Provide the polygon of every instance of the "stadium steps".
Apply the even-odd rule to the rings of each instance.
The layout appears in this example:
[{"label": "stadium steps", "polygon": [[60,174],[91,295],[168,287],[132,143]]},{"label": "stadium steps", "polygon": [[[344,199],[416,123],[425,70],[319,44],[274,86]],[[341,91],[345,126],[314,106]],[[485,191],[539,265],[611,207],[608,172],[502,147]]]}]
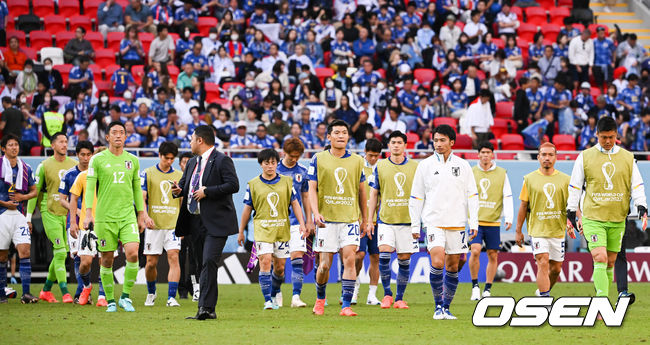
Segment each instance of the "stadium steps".
[{"label": "stadium steps", "polygon": [[638,44],[650,50],[650,9],[639,0],[619,0],[615,7],[608,13],[603,11],[604,3],[591,1],[590,7],[594,13],[595,22],[599,24],[608,25],[610,32],[615,30],[614,24],[618,25],[624,33],[636,33],[638,37]]}]

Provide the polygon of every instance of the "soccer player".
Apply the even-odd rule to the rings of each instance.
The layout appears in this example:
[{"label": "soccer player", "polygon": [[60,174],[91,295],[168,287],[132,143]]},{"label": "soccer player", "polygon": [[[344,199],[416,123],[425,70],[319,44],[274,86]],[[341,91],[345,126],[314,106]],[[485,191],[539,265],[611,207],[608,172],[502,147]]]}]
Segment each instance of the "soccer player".
[{"label": "soccer player", "polygon": [[[360,228],[366,236],[367,206],[363,169],[363,158],[347,151],[346,147],[350,137],[348,124],[341,120],[335,120],[328,125],[327,136],[332,148],[316,154],[312,159],[309,169],[309,199],[316,223],[318,227],[315,240],[315,252],[319,253],[319,263],[316,275],[317,298],[313,311],[315,315],[323,315],[326,298],[326,287],[334,254],[340,250],[344,267],[342,278],[342,303],[341,316],[354,316],[358,315],[350,308],[356,277],[355,256],[360,240]],[[358,219],[362,220],[361,227]]]},{"label": "soccer player", "polygon": [[[72,204],[69,203],[70,193],[70,189],[80,172],[87,170],[89,161],[93,153],[94,148],[91,142],[87,141],[82,141],[77,143],[75,151],[79,160],[79,164],[66,171],[63,176],[58,190],[59,194],[59,201],[63,207],[69,210],[80,207],[82,205]],[[78,254],[78,249],[79,245],[78,238],[71,236],[71,232],[68,230],[68,241],[70,249],[70,254],[74,261],[74,267],[77,284],[77,288],[73,300],[74,304],[79,304],[79,298],[83,290],[82,279],[79,270],[81,260]],[[76,218],[71,218],[70,213],[68,213],[67,223],[69,228],[72,223],[76,223]]]},{"label": "soccer player", "polygon": [[7,303],[7,297],[5,291],[7,284],[7,265],[9,246],[13,242],[20,258],[19,269],[23,295],[21,299],[22,304],[36,303],[38,299],[30,294],[31,274],[30,252],[31,242],[31,230],[24,215],[24,201],[29,200],[36,197],[38,193],[34,182],[31,167],[18,158],[20,150],[20,141],[14,134],[5,133],[0,144],[3,154],[0,165],[0,212],[0,304]]},{"label": "soccer player", "polygon": [[[521,203],[518,212],[516,230],[516,243],[521,247],[524,241],[522,230],[523,222],[527,222],[527,231],[531,239],[532,248],[538,269],[537,276],[538,295],[544,297],[550,297],[550,291],[560,275],[565,253],[565,229],[567,225],[565,206],[568,198],[569,176],[553,168],[557,158],[556,146],[551,143],[543,143],[538,150],[538,159],[540,168],[524,176],[524,180],[520,194]],[[570,237],[575,238],[574,230],[569,227],[568,232]]]},{"label": "soccer player", "polygon": [[573,226],[577,228],[576,213],[584,184],[585,188],[585,197],[582,209],[582,232],[586,240],[594,262],[593,280],[597,296],[608,296],[610,286],[613,280],[613,269],[617,255],[621,248],[622,237],[625,230],[625,220],[629,210],[630,198],[634,201],[640,219],[643,219],[643,231],[647,224],[647,206],[643,181],[632,153],[616,145],[617,129],[615,120],[610,117],[602,117],[597,124],[598,144],[580,153],[574,165],[570,181],[567,217]]},{"label": "soccer player", "polygon": [[486,273],[486,282],[483,297],[491,297],[491,288],[498,265],[498,252],[501,246],[500,233],[500,221],[503,214],[505,221],[505,227],[506,231],[511,228],[513,220],[513,203],[510,183],[505,169],[497,166],[494,160],[494,146],[489,142],[483,142],[478,146],[479,156],[479,164],[473,167],[473,173],[479,194],[479,222],[478,235],[471,241],[470,246],[471,255],[469,259],[469,266],[473,286],[471,300],[479,300],[481,296],[478,280],[478,274],[480,266],[480,253],[484,242],[487,250],[488,262]]},{"label": "soccer player", "polygon": [[[97,195],[96,218],[93,214],[93,201],[90,197],[85,201],[86,215],[83,225],[83,229],[89,229],[89,224],[93,224],[98,240],[101,257],[100,275],[107,298],[107,312],[117,312],[117,306],[114,299],[114,282],[112,269],[114,257],[113,251],[117,249],[118,241],[122,242],[126,256],[126,262],[123,291],[118,303],[120,307],[129,312],[135,311],[129,295],[136,279],[139,267],[138,262],[139,236],[138,228],[142,229],[155,227],[152,220],[147,218],[144,209],[144,204],[140,187],[139,162],[136,156],[124,151],[124,141],[126,137],[126,130],[124,124],[116,121],[109,123],[106,138],[109,143],[109,148],[93,157],[90,162],[88,171],[86,192],[90,195]],[[133,209],[137,211],[137,222]]]},{"label": "soccer player", "polygon": [[[382,303],[376,298],[376,292],[380,274],[379,269],[379,252],[377,236],[365,236],[360,239],[360,245],[356,255],[355,263],[356,267],[357,278],[351,304],[356,304],[360,285],[358,276],[362,268],[365,255],[369,253],[369,265],[368,272],[370,280],[368,296],[367,295],[366,305],[378,305]],[[368,207],[370,210],[370,194],[372,189],[369,185],[369,181],[373,173],[381,154],[382,148],[381,142],[376,139],[372,138],[367,140],[365,148],[364,175],[367,177],[365,183],[366,195],[368,202]],[[376,227],[376,212],[372,212],[368,217],[368,224],[373,223],[373,234],[375,233]],[[378,200],[375,200],[376,207]]]},{"label": "soccer player", "polygon": [[[381,309],[389,309],[393,303],[393,294],[390,287],[391,275],[390,261],[392,252],[397,252],[398,263],[397,290],[393,307],[399,309],[409,309],[408,305],[403,299],[404,293],[410,277],[410,258],[412,254],[419,251],[418,239],[411,233],[411,221],[408,208],[414,176],[418,165],[416,161],[409,160],[405,155],[405,151],[407,139],[406,135],[399,131],[390,132],[388,147],[390,151],[390,157],[379,162],[370,180],[371,194],[370,192],[369,214],[374,214],[379,197],[381,201],[379,215],[377,236],[379,248],[379,262],[382,284],[384,288],[384,296],[381,302]],[[374,232],[374,227],[368,222],[368,231]]]},{"label": "soccer player", "polygon": [[[79,244],[78,253],[80,260],[79,270],[80,278],[80,285],[82,285],[82,291],[79,297],[79,305],[92,304],[92,296],[91,298],[92,286],[90,279],[91,266],[93,258],[97,256],[97,238],[95,230],[83,228],[86,213],[81,211],[85,205],[88,165],[92,154],[98,154],[107,148],[99,146],[96,150],[91,145],[89,149],[90,153],[87,158],[85,153],[86,149],[82,149],[78,155],[80,160],[80,166],[82,161],[86,161],[86,166],[84,170],[80,172],[69,190],[70,196],[70,219],[72,219],[70,226],[70,233],[73,238],[75,237]],[[102,283],[100,278],[98,297],[96,307],[106,307],[107,303],[105,294]],[[93,214],[95,213],[96,205],[96,196],[93,196]],[[79,216],[79,222],[75,221]]]},{"label": "soccer player", "polygon": [[[418,164],[414,178],[409,201],[409,210],[413,237],[419,238],[421,224],[426,232],[428,249],[431,260],[430,282],[435,302],[435,311],[432,319],[456,319],[449,309],[458,285],[458,265],[460,254],[467,252],[467,238],[465,229],[469,215],[470,241],[477,235],[478,223],[478,193],[471,168],[467,161],[454,155],[451,148],[455,142],[456,132],[449,125],[440,125],[434,129],[434,143],[435,153]],[[447,270],[443,279],[443,268]]]},{"label": "soccer player", "polygon": [[[272,286],[277,284],[276,291],[279,291],[282,281],[278,278],[284,275],[284,267],[286,260],[290,256],[289,241],[291,237],[290,230],[289,207],[291,207],[299,225],[299,235],[304,239],[307,235],[301,207],[291,177],[278,174],[277,169],[279,156],[275,149],[264,149],[258,155],[258,162],[262,168],[262,174],[249,181],[244,199],[244,207],[237,242],[243,246],[245,240],[244,229],[250,220],[251,214],[255,210],[254,221],[254,233],[255,243],[260,265],[259,282],[265,300],[264,310],[280,308],[271,301]],[[271,271],[272,264],[275,277],[272,284]]]},{"label": "soccer player", "polygon": [[[45,284],[38,298],[51,303],[58,303],[51,291],[51,287],[56,280],[61,290],[63,303],[73,303],[73,299],[70,295],[67,288],[67,276],[65,264],[66,254],[68,250],[66,227],[66,218],[68,210],[60,204],[58,191],[63,174],[78,163],[67,156],[67,150],[68,140],[65,134],[59,131],[51,136],[51,146],[54,152],[53,156],[45,160],[38,166],[35,179],[37,191],[42,194],[42,200],[39,206],[46,235],[53,245],[53,258],[50,264]],[[37,198],[29,199],[27,217],[28,224],[31,230],[31,218],[37,204]]]},{"label": "soccer player", "polygon": [[172,165],[178,153],[178,148],[173,142],[163,142],[159,148],[159,163],[142,171],[140,176],[147,217],[153,221],[154,227],[145,229],[145,245],[143,253],[146,257],[146,263],[145,270],[148,292],[144,306],[153,306],[157,297],[156,290],[157,268],[158,260],[164,249],[167,253],[167,258],[169,267],[168,276],[168,296],[166,306],[171,307],[177,307],[181,306],[175,299],[180,277],[179,253],[181,246],[181,240],[175,236],[175,227],[180,210],[181,198],[174,198],[170,188],[182,178],[182,171],[174,170]]},{"label": "soccer player", "polygon": [[[307,233],[312,234],[315,230],[308,197],[309,184],[307,177],[307,168],[297,162],[304,152],[304,146],[301,140],[296,138],[290,138],[283,143],[284,157],[278,164],[277,169],[278,174],[291,177],[293,180],[293,187],[297,193],[296,198],[304,210]],[[292,209],[290,209],[289,217],[291,222],[289,246],[292,270],[292,276],[293,292],[292,296],[291,307],[306,307],[306,303],[301,300],[300,296],[302,289],[304,276],[303,265],[303,256],[307,250],[306,240],[300,233],[298,218],[294,214]],[[284,276],[277,277],[272,273],[272,301],[274,296],[276,303],[280,308],[282,305],[282,295],[279,289],[280,284],[284,281]]]}]

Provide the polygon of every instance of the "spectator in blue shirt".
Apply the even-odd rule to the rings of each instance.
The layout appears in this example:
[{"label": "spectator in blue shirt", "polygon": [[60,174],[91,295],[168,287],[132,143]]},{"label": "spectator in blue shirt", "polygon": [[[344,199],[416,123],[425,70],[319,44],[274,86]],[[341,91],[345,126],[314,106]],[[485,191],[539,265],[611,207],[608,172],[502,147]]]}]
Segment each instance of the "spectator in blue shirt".
[{"label": "spectator in blue shirt", "polygon": [[597,39],[593,41],[594,45],[594,64],[592,68],[596,86],[600,87],[612,80],[613,72],[615,65],[616,47],[612,41],[606,37],[605,28],[600,25],[597,29]]},{"label": "spectator in blue shirt", "polygon": [[372,39],[368,39],[368,30],[363,27],[359,29],[359,39],[353,42],[353,50],[357,58],[365,56],[372,58],[375,53],[375,45]]},{"label": "spectator in blue shirt", "polygon": [[255,143],[258,147],[263,149],[270,148],[279,149],[279,145],[275,138],[267,134],[267,127],[263,124],[261,124],[257,127],[254,139]]},{"label": "spectator in blue shirt", "polygon": [[578,94],[576,95],[575,100],[578,104],[579,107],[583,109],[585,113],[589,112],[591,108],[595,106],[591,92],[591,85],[586,81],[581,84],[581,88]]},{"label": "spectator in blue shirt", "polygon": [[149,108],[146,103],[142,102],[138,107],[138,116],[133,118],[133,122],[135,127],[136,132],[142,135],[147,135],[150,126],[158,124],[156,118],[150,115]]},{"label": "spectator in blue shirt", "polygon": [[560,134],[568,134],[573,135],[575,130],[573,118],[573,113],[568,105],[572,98],[571,92],[565,88],[566,78],[562,76],[559,76],[555,79],[554,86],[548,89],[546,96],[545,103],[546,107],[554,110],[557,114],[559,122],[559,130]]},{"label": "spectator in blue shirt", "polygon": [[[131,148],[139,147],[142,145],[143,141],[142,136],[139,134],[135,132],[135,127],[132,121],[130,120],[129,120],[125,122],[125,130],[126,134],[125,145],[127,147],[133,147]],[[130,151],[128,152],[134,153],[134,151]]]},{"label": "spectator in blue shirt", "polygon": [[254,38],[248,45],[248,51],[252,53],[254,58],[260,60],[265,56],[269,54],[270,44],[265,41],[264,34],[261,30],[255,30]]},{"label": "spectator in blue shirt", "polygon": [[152,103],[151,107],[154,114],[158,121],[162,121],[162,120],[167,118],[168,112],[174,108],[173,104],[169,101],[166,88],[162,87],[157,89],[156,98]]},{"label": "spectator in blue shirt", "polygon": [[407,125],[407,130],[412,131],[417,131],[417,116],[414,111],[417,106],[416,95],[412,88],[413,86],[413,79],[409,77],[404,80],[403,85],[403,89],[397,93],[397,97],[402,105],[401,109],[402,115],[399,120],[404,121]]},{"label": "spectator in blue shirt", "polygon": [[120,109],[122,114],[129,119],[135,116],[138,110],[138,109],[136,105],[133,101],[133,94],[130,90],[126,90],[123,95],[124,101],[120,102]]},{"label": "spectator in blue shirt", "polygon": [[416,5],[415,1],[410,1],[407,6],[406,11],[406,13],[402,13],[401,18],[405,26],[416,29],[420,26],[421,22],[421,20],[419,16],[415,13],[416,9]]},{"label": "spectator in blue shirt", "polygon": [[188,63],[192,64],[194,69],[194,73],[198,73],[200,75],[206,75],[210,73],[210,69],[207,58],[201,54],[201,51],[203,46],[201,42],[195,42],[193,46],[192,51],[184,57],[182,61],[182,66]]},{"label": "spectator in blue shirt", "polygon": [[599,142],[596,135],[596,128],[597,118],[594,116],[589,116],[587,121],[587,125],[581,130],[579,149],[584,150],[594,146]]},{"label": "spectator in blue shirt", "polygon": [[193,1],[184,1],[183,6],[177,9],[174,15],[174,21],[173,25],[178,29],[178,32],[183,32],[187,29],[193,32],[197,32],[198,14],[197,10],[193,8]]},{"label": "spectator in blue shirt", "polygon": [[124,14],[124,19],[126,26],[130,26],[135,25],[135,26],[139,32],[145,31],[155,35],[156,33],[156,27],[153,23],[153,17],[149,8],[149,7],[142,3],[142,0],[130,0],[130,4],[126,8]]},{"label": "spectator in blue shirt", "polygon": [[264,6],[260,3],[259,3],[255,5],[254,13],[251,15],[250,20],[250,24],[251,26],[255,24],[265,24],[267,21],[267,15],[264,9]]},{"label": "spectator in blue shirt", "polygon": [[[231,149],[258,149],[257,145],[252,137],[246,133],[247,126],[245,121],[239,121],[237,124],[236,133],[231,137],[229,145]],[[254,155],[247,153],[233,153],[232,156],[234,158],[248,158]]]},{"label": "spectator in blue shirt", "polygon": [[352,83],[358,83],[361,88],[361,92],[366,95],[370,94],[371,89],[375,87],[382,76],[374,70],[373,64],[370,58],[364,58],[362,63],[363,69],[354,74],[352,78]]},{"label": "spectator in blue shirt", "polygon": [[[160,130],[157,124],[152,124],[148,129],[144,146],[146,148],[157,149],[162,143],[166,141],[165,138],[160,135]],[[153,151],[144,151],[141,156],[155,156],[157,152]]]},{"label": "spectator in blue shirt", "polygon": [[399,44],[404,43],[406,38],[407,33],[409,33],[409,28],[405,26],[402,17],[398,16],[394,18],[395,23],[393,27],[391,31],[392,31],[392,39]]},{"label": "spectator in blue shirt", "polygon": [[537,149],[541,143],[542,140],[547,130],[547,127],[553,123],[553,110],[548,109],[543,112],[544,117],[525,128],[522,132],[522,136],[524,137],[524,144],[527,149]]},{"label": "spectator in blue shirt", "polygon": [[79,65],[74,67],[70,70],[68,82],[69,88],[76,90],[81,89],[85,89],[89,88],[94,80],[93,74],[89,68],[90,61],[88,57],[82,55]]},{"label": "spectator in blue shirt", "polygon": [[530,45],[529,50],[529,62],[533,61],[538,62],[543,57],[544,53],[545,45],[543,44],[544,38],[542,32],[537,32],[534,36],[533,44]]},{"label": "spectator in blue shirt", "polygon": [[641,100],[642,92],[641,88],[637,85],[639,78],[636,74],[631,74],[628,78],[628,83],[627,87],[623,89],[620,93],[618,97],[617,103],[624,107],[631,115],[630,118],[634,115],[638,116],[641,111]]},{"label": "spectator in blue shirt", "polygon": [[119,50],[121,63],[125,63],[129,65],[143,65],[144,63],[145,51],[144,51],[142,43],[139,38],[137,30],[135,26],[129,26],[126,31],[126,37],[120,42],[120,46]]},{"label": "spectator in blue shirt", "polygon": [[205,121],[201,120],[200,117],[199,107],[195,106],[191,108],[190,109],[190,114],[192,117],[192,121],[187,125],[188,127],[188,134],[191,135],[193,134],[195,129],[199,126],[208,124]]},{"label": "spectator in blue shirt", "polygon": [[567,35],[568,39],[570,40],[575,37],[580,35],[580,31],[576,28],[573,27],[574,19],[573,17],[565,17],[563,21],[564,27],[561,28],[560,33],[561,34]]},{"label": "spectator in blue shirt", "polygon": [[151,11],[153,18],[153,23],[156,25],[161,24],[172,25],[174,20],[174,13],[172,9],[169,5],[169,0],[159,0],[157,4],[156,4],[151,7]]},{"label": "spectator in blue shirt", "polygon": [[124,63],[121,63],[120,69],[116,70],[111,77],[111,83],[113,86],[115,96],[122,96],[124,92],[129,88],[129,84],[136,84],[134,79],[132,75],[129,70],[124,67]]},{"label": "spectator in blue shirt", "polygon": [[634,140],[630,148],[633,151],[648,151],[649,147],[650,137],[650,111],[647,107],[641,116],[634,118],[630,120],[629,125],[628,131],[633,130]]},{"label": "spectator in blue shirt", "polygon": [[108,0],[98,6],[97,13],[97,19],[98,29],[106,39],[108,32],[123,32],[125,28],[124,27],[123,8],[114,0]]},{"label": "spectator in blue shirt", "polygon": [[[167,138],[167,140],[173,140],[177,137],[184,138],[187,134],[187,126],[182,124],[181,123],[175,109],[169,109],[165,118],[159,119],[161,134]],[[181,133],[181,126],[184,126],[183,129],[186,133]]]}]

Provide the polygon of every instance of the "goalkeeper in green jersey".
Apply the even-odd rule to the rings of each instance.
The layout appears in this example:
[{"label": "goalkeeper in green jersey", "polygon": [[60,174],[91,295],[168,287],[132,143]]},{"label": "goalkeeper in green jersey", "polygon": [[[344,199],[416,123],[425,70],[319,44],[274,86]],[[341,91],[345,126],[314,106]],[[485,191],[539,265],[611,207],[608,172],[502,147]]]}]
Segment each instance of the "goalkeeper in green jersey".
[{"label": "goalkeeper in green jersey", "polygon": [[[100,275],[108,303],[107,312],[117,312],[117,307],[114,297],[113,261],[114,257],[113,251],[117,249],[118,241],[122,242],[126,256],[126,266],[124,274],[124,284],[123,291],[118,303],[125,311],[134,311],[129,295],[137,277],[138,269],[139,230],[144,230],[145,226],[151,229],[154,225],[152,220],[147,218],[144,209],[143,196],[140,187],[139,164],[137,157],[123,150],[126,137],[126,129],[122,123],[115,121],[108,125],[106,138],[109,143],[109,149],[93,156],[89,164],[86,192],[90,195],[97,195],[97,204],[94,218],[92,210],[93,206],[93,198],[86,198],[85,204],[86,210],[86,217],[84,223],[84,228],[89,229],[90,224],[94,223],[94,229],[97,236],[98,249],[101,253]],[[134,211],[134,203],[137,214],[137,221]]]}]

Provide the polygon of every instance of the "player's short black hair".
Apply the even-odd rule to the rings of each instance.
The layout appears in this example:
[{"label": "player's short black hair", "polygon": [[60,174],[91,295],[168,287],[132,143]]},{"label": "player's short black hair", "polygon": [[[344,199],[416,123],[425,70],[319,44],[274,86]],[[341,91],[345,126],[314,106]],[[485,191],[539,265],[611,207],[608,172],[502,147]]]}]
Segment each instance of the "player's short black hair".
[{"label": "player's short black hair", "polygon": [[178,148],[176,144],[170,141],[166,141],[162,143],[161,144],[158,151],[160,155],[164,156],[172,153],[175,158],[178,154]]},{"label": "player's short black hair", "polygon": [[119,126],[123,127],[126,133],[126,130],[125,125],[120,121],[112,121],[108,126],[106,131],[107,135],[111,131],[112,127]]},{"label": "player's short black hair", "polygon": [[56,141],[59,136],[63,136],[67,138],[66,134],[63,132],[60,131],[55,133],[51,136],[51,140],[50,140],[52,143]]},{"label": "player's short black hair", "polygon": [[382,143],[377,139],[375,138],[371,138],[366,141],[365,152],[381,153],[383,147]]},{"label": "player's short black hair", "polygon": [[201,138],[207,145],[212,146],[213,146],[215,141],[214,132],[211,127],[212,126],[204,125],[200,125],[195,129],[194,134],[197,138]]},{"label": "player's short black hair", "polygon": [[402,138],[403,142],[405,143],[407,142],[407,138],[406,134],[405,134],[398,130],[399,131],[395,131],[391,132],[388,138],[389,141],[389,143],[392,138]]},{"label": "player's short black hair", "polygon": [[456,133],[452,127],[448,125],[444,124],[443,124],[434,128],[432,135],[434,135],[437,133],[447,136],[449,139],[455,141],[456,137]]},{"label": "player's short black hair", "polygon": [[278,152],[274,149],[270,148],[269,148],[262,150],[258,155],[258,163],[261,164],[266,161],[269,161],[274,160],[279,163],[279,156]]},{"label": "player's short black hair", "polygon": [[617,127],[615,119],[609,116],[603,116],[598,120],[597,125],[597,133],[612,131],[616,131]]},{"label": "player's short black hair", "polygon": [[78,155],[82,149],[86,149],[90,151],[92,153],[94,152],[94,148],[93,144],[89,141],[88,140],[84,140],[77,143],[75,150],[75,151]]},{"label": "player's short black hair", "polygon": [[494,151],[494,146],[491,142],[487,141],[483,141],[485,142],[481,142],[478,146],[478,152],[485,148],[491,150],[489,151]]},{"label": "player's short black hair", "polygon": [[7,145],[10,140],[15,140],[20,146],[20,139],[15,134],[11,133],[8,133],[4,134],[1,141],[0,140],[0,145],[2,148],[6,148]]},{"label": "player's short black hair", "polygon": [[345,127],[348,131],[349,133],[350,129],[349,124],[343,120],[337,119],[336,119],[329,124],[327,130],[327,134],[331,134],[332,131],[334,127]]}]

